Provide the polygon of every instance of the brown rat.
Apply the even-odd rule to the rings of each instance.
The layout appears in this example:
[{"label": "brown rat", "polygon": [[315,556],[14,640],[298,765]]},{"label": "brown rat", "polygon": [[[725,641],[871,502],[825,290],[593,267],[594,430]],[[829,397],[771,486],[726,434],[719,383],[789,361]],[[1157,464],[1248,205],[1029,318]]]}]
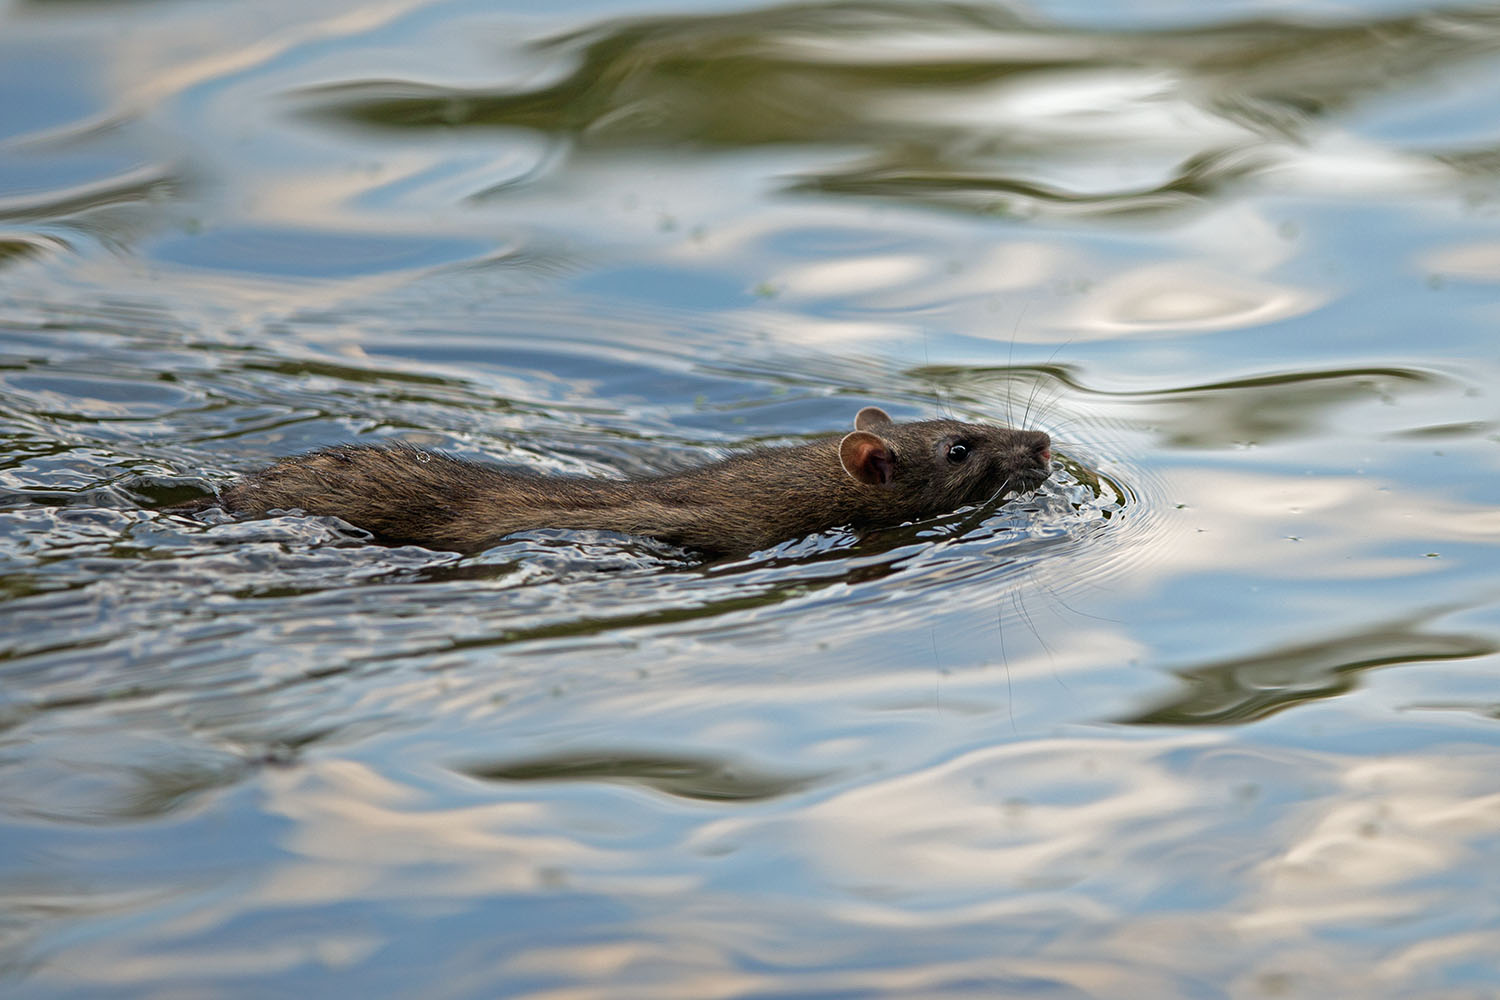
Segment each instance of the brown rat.
[{"label": "brown rat", "polygon": [[713,555],[737,555],[843,525],[858,529],[897,525],[1039,486],[1050,474],[1051,444],[1046,433],[942,420],[897,423],[876,406],[859,411],[853,432],[796,446],[755,449],[682,473],[626,481],[517,472],[407,447],[339,446],[284,460],[226,487],[219,501],[230,512],[260,515],[279,509],[300,509],[311,515],[334,515],[385,540],[464,552],[480,551],[516,531],[546,528],[606,530],[648,536]]}]

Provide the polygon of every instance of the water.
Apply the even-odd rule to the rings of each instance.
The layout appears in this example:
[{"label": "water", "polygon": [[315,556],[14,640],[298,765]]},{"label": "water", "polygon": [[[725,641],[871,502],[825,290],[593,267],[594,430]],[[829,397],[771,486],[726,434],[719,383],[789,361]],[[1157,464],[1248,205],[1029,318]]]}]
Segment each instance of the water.
[{"label": "water", "polygon": [[[14,0],[0,7],[0,773],[0,979],[8,996],[751,997],[1490,997],[1500,990],[1500,551],[1500,337],[1500,17],[1492,7],[1295,3],[665,5],[440,2],[74,3]],[[1035,497],[865,536],[832,533],[716,564],[638,538],[535,531],[473,557],[378,545],[330,520],[187,517],[166,510],[279,456],[339,441],[402,441],[561,472],[621,475],[681,468],[747,442],[790,443],[842,428],[871,402],[903,418],[943,414],[1034,423],[1053,433],[1066,465]]]}]

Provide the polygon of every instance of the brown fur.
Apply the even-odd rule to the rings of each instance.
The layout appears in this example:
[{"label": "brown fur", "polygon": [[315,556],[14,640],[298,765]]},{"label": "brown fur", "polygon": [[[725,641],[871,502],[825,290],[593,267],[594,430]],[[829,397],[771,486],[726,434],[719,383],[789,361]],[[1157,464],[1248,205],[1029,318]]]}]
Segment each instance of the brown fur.
[{"label": "brown fur", "polygon": [[[1042,433],[939,420],[897,424],[873,406],[860,412],[853,433],[792,447],[755,449],[680,474],[625,480],[529,474],[461,460],[409,447],[339,446],[283,460],[226,488],[219,501],[230,512],[260,515],[283,508],[336,516],[384,540],[465,552],[478,551],[517,531],[542,528],[595,529],[650,536],[709,554],[744,554],[785,540],[845,525],[859,529],[893,525],[950,511],[1010,491],[1034,490],[1049,474],[1050,440]],[[964,462],[948,461],[948,449],[958,441],[969,449]]]}]

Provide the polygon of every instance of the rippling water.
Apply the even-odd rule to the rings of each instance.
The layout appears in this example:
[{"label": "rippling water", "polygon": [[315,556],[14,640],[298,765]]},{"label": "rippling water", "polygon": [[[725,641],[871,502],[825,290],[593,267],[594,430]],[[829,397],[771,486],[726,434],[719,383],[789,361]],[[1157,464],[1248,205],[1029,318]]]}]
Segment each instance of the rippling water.
[{"label": "rippling water", "polygon": [[[130,3],[9,0],[0,7],[0,975],[6,996],[759,997],[1488,997],[1500,992],[1500,407],[1500,15],[1492,5],[846,2],[768,6],[391,2]],[[896,414],[1026,422],[1053,433],[1063,462],[1037,495],[861,537],[839,531],[714,564],[646,540],[566,531],[525,533],[475,557],[381,545],[331,519],[180,514],[171,509],[277,457],[340,441],[401,441],[558,472],[619,476],[682,468],[747,443],[790,443],[842,428],[872,402]]]}]

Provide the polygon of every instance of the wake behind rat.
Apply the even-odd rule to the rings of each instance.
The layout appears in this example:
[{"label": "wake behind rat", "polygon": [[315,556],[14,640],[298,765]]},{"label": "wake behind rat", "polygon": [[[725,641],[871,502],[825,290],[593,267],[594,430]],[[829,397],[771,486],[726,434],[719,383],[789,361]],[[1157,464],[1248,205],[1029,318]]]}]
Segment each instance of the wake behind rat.
[{"label": "wake behind rat", "polygon": [[867,407],[858,412],[853,432],[796,446],[752,449],[682,473],[624,480],[520,472],[402,446],[339,446],[280,461],[225,488],[218,502],[229,512],[256,515],[297,508],[311,515],[333,515],[386,541],[461,552],[481,551],[514,532],[544,528],[603,530],[647,536],[713,556],[741,555],[785,541],[839,527],[865,529],[892,526],[1038,487],[1050,475],[1051,443],[1046,433],[945,420],[897,423],[880,408]]}]

